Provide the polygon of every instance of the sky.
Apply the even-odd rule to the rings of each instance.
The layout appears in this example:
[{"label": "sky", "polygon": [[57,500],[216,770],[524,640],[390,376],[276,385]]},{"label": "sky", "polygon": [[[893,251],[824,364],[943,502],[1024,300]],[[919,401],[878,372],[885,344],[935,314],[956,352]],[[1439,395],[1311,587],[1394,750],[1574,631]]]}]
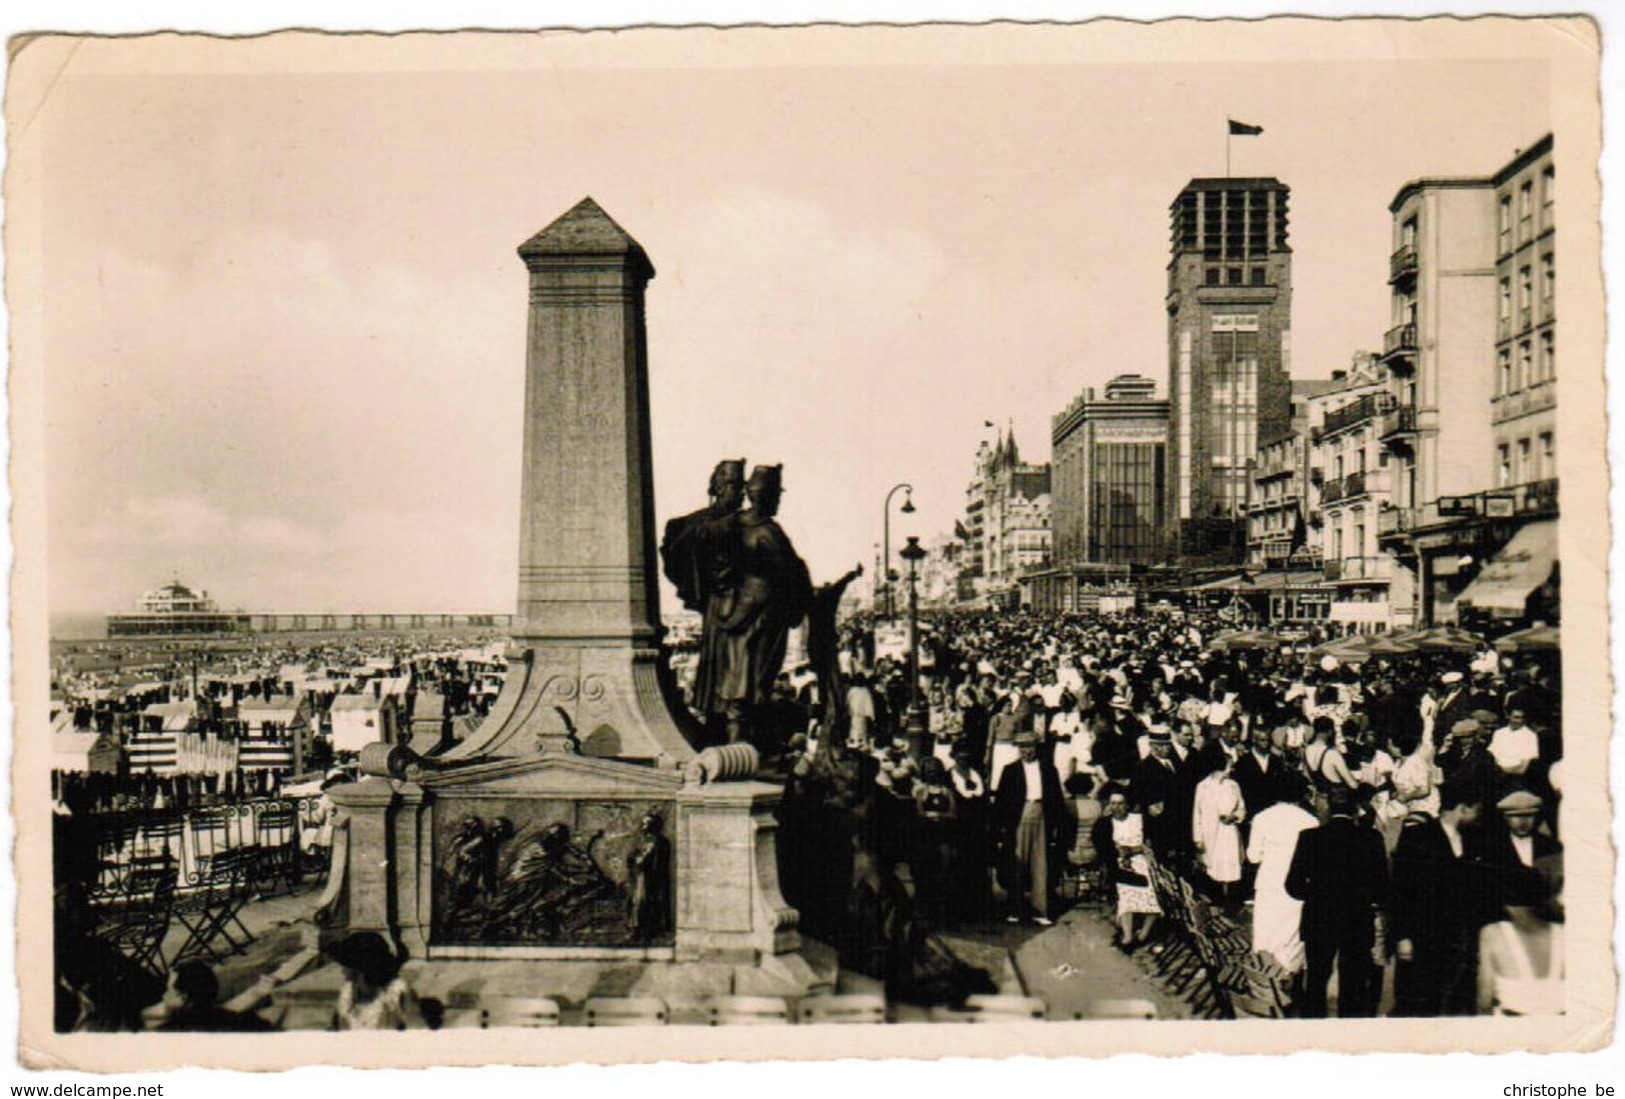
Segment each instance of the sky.
[{"label": "sky", "polygon": [[1033,28],[1010,39],[979,29],[656,31],[469,39],[88,40],[52,61],[47,93],[8,106],[29,137],[12,159],[40,170],[39,222],[49,603],[53,616],[106,613],[174,576],[209,590],[224,606],[266,611],[512,611],[516,587],[526,279],[516,245],[589,194],[647,250],[657,270],[647,295],[656,508],[662,518],[701,506],[711,464],[724,456],[785,464],[782,522],[820,581],[874,558],[888,488],[911,482],[917,512],[893,517],[892,542],[951,531],[986,423],[1013,424],[1024,458],[1048,459],[1050,419],[1083,389],[1129,371],[1166,381],[1167,206],[1191,177],[1224,174],[1227,116],[1265,127],[1232,143],[1232,174],[1275,176],[1291,187],[1294,377],[1326,377],[1388,328],[1389,200],[1419,175],[1486,175],[1552,128],[1546,60],[1531,54],[1450,60],[1407,32],[1370,36],[1323,25],[1284,51],[1268,26],[1232,25],[1175,42],[1162,28]]}]

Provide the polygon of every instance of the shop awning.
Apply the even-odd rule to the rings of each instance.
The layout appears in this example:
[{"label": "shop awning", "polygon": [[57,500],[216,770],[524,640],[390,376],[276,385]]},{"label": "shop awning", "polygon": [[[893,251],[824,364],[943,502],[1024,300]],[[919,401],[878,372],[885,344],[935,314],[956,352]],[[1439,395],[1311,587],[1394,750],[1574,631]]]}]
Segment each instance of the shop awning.
[{"label": "shop awning", "polygon": [[1458,598],[1458,603],[1512,617],[1523,615],[1529,595],[1549,579],[1556,560],[1556,521],[1544,520],[1525,524],[1485,566]]},{"label": "shop awning", "polygon": [[1271,591],[1312,588],[1317,589],[1323,587],[1324,573],[1319,570],[1299,570],[1291,571],[1279,570],[1255,574],[1254,591]]}]

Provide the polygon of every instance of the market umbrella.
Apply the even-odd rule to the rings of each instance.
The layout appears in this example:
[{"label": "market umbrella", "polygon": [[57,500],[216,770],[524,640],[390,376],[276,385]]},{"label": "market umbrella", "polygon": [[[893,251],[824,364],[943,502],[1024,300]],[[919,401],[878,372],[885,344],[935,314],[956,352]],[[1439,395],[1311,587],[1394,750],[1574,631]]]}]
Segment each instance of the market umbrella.
[{"label": "market umbrella", "polygon": [[1415,646],[1395,635],[1383,635],[1372,638],[1366,650],[1373,656],[1392,656],[1414,654],[1419,650]]},{"label": "market umbrella", "polygon": [[1310,650],[1310,655],[1315,657],[1332,656],[1343,661],[1363,659],[1369,654],[1371,639],[1363,635],[1353,634],[1324,642]]},{"label": "market umbrella", "polygon": [[1455,626],[1438,626],[1403,635],[1398,639],[1420,651],[1470,653],[1478,651],[1484,644],[1479,636]]},{"label": "market umbrella", "polygon": [[1500,652],[1517,653],[1552,651],[1560,648],[1560,629],[1555,626],[1538,625],[1503,636],[1494,643],[1494,647]]}]

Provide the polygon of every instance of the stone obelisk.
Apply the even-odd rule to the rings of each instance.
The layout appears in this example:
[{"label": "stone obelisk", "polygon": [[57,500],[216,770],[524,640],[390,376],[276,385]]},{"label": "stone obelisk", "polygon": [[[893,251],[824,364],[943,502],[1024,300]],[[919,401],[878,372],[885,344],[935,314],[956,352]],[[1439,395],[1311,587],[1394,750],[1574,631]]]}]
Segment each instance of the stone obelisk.
[{"label": "stone obelisk", "polygon": [[522,756],[545,750],[680,765],[694,753],[676,724],[661,673],[644,291],[655,270],[641,247],[589,197],[518,248],[530,276],[516,644],[526,652],[524,665],[511,669],[503,694],[479,731],[446,757]]}]

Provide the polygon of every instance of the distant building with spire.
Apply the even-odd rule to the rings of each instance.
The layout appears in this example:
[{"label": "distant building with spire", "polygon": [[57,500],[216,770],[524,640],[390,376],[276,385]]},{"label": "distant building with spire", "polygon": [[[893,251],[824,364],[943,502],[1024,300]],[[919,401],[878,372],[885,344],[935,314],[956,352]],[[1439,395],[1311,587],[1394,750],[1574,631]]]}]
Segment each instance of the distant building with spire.
[{"label": "distant building with spire", "polygon": [[985,601],[1000,605],[1012,605],[1019,600],[1018,578],[1025,572],[1048,563],[1051,550],[1051,465],[1023,463],[1011,424],[993,442],[984,439],[977,449],[974,474],[967,487],[959,597],[963,601]]}]

